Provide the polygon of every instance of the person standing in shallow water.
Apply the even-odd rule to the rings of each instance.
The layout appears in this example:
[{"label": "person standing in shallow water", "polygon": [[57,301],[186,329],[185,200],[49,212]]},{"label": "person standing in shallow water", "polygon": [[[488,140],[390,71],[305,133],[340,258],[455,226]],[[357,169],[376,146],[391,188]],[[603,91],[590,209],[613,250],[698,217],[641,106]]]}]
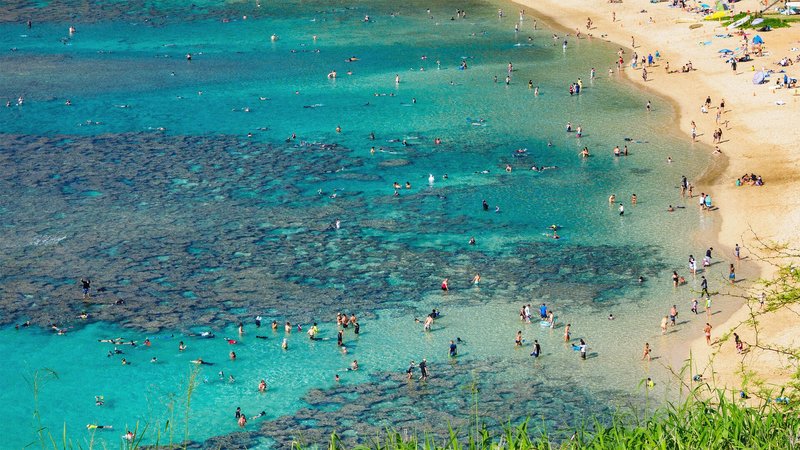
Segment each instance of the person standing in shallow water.
[{"label": "person standing in shallow water", "polygon": [[412,360],[409,365],[409,366],[406,371],[407,380],[412,380],[414,373],[415,366],[415,362]]},{"label": "person standing in shallow water", "polygon": [[419,365],[419,370],[420,368],[421,375],[419,379],[422,381],[426,381],[428,378],[429,374],[427,366],[427,362],[425,358],[423,358]]},{"label": "person standing in shallow water", "polygon": [[710,298],[710,294],[708,290],[708,284],[707,280],[705,276],[701,276],[701,292],[700,296],[706,295],[707,298]]},{"label": "person standing in shallow water", "polygon": [[90,294],[91,280],[87,278],[81,278],[80,282],[82,286],[83,298],[85,300],[90,298]]},{"label": "person standing in shallow water", "polygon": [[536,358],[540,357],[541,351],[541,347],[538,341],[539,340],[535,340],[534,339],[533,350],[530,355]]}]

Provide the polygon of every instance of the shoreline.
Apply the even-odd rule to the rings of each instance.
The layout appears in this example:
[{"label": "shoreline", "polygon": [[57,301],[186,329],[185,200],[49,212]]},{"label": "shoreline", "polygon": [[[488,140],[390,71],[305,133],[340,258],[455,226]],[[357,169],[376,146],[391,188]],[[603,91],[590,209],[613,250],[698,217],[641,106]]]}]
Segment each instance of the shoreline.
[{"label": "shoreline", "polygon": [[[753,278],[770,279],[775,273],[775,266],[762,259],[753,259],[755,254],[768,256],[757,240],[785,243],[796,248],[799,237],[792,232],[800,227],[800,184],[791,182],[800,174],[800,155],[792,153],[791,146],[800,139],[800,133],[783,124],[791,117],[800,117],[800,103],[797,89],[775,90],[771,84],[753,85],[750,76],[758,65],[777,71],[782,68],[773,63],[784,56],[797,57],[789,48],[800,47],[798,24],[763,34],[769,56],[757,57],[751,62],[740,64],[735,74],[717,53],[720,47],[735,48],[740,37],[718,38],[729,33],[717,23],[702,21],[702,16],[667,7],[667,3],[608,3],[603,0],[513,0],[516,4],[532,10],[534,16],[569,32],[572,41],[578,29],[582,39],[601,39],[621,46],[625,50],[626,68],[615,70],[614,76],[624,76],[636,86],[665,98],[674,106],[680,131],[690,138],[692,121],[697,121],[699,151],[706,147],[713,148],[711,129],[722,128],[724,137],[718,145],[722,153],[714,156],[696,182],[696,192],[712,192],[718,218],[710,237],[717,257],[726,263],[732,259],[734,243],[742,247],[742,261],[735,261],[738,276],[745,275],[746,286],[730,289],[725,285],[713,299],[715,305],[726,305],[721,319],[713,320],[712,339],[717,339],[751,316],[745,296],[755,297]],[[780,386],[791,377],[782,358],[771,352],[750,351],[742,355],[733,351],[733,342],[708,346],[702,336],[701,323],[683,330],[681,340],[689,344],[687,348],[676,344],[666,357],[672,364],[691,359],[692,373],[702,373],[706,381],[713,380],[717,386],[737,392],[742,389],[740,372],[744,363],[770,386]],[[800,329],[791,318],[791,310],[768,314],[770,330],[759,330],[759,340],[782,345],[793,345]],[[633,69],[628,62],[633,51],[641,52],[639,58],[658,51],[662,56],[648,72],[648,81],[643,80],[641,69]],[[736,187],[733,182],[743,173],[755,173],[764,176],[765,185]],[[734,5],[738,11],[759,10],[759,4],[753,0],[745,0]],[[688,73],[666,73],[666,63],[673,70],[690,61],[695,69]],[[749,328],[736,330],[745,342],[755,342],[755,333]],[[719,124],[715,123],[717,106],[723,97],[726,104]],[[713,100],[707,114],[699,112],[706,95]],[[790,76],[798,77],[800,64],[785,67]],[[701,26],[690,29],[687,19],[696,19]],[[608,67],[597,68],[597,73],[607,77]],[[591,18],[592,26],[587,35],[586,18]],[[699,239],[704,232],[698,231],[693,239]],[[615,55],[608,55],[611,68]],[[785,105],[776,105],[776,100],[783,100]]]}]

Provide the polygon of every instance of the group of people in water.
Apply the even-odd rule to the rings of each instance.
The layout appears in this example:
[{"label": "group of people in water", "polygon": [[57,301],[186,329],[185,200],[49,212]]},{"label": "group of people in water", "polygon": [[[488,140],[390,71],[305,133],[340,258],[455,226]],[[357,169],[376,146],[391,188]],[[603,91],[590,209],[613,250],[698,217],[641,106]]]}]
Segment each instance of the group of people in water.
[{"label": "group of people in water", "polygon": [[[349,354],[345,342],[345,334],[348,330],[352,330],[353,338],[358,338],[361,331],[361,325],[355,314],[347,314],[338,312],[335,321],[337,332],[337,346],[343,355]],[[120,346],[138,347],[138,341],[118,337],[114,338],[98,339],[98,342],[113,345],[113,350],[108,350],[108,357],[126,354]],[[281,342],[281,348],[285,351],[289,350],[289,336],[295,331],[300,332],[304,331],[302,325],[293,326],[291,322],[287,321],[282,325],[285,336]],[[327,341],[332,338],[320,336],[318,324],[314,321],[306,332],[311,341]],[[241,337],[245,335],[244,323],[239,322],[237,326],[239,339],[227,337],[223,339],[230,345],[242,345]],[[186,336],[204,339],[213,339],[217,336],[209,330],[197,333],[190,333]],[[240,427],[247,425],[248,417],[237,408],[235,419]],[[199,366],[213,366],[217,363],[199,357],[188,361]],[[218,374],[219,380],[234,384],[237,380],[229,373],[226,379],[224,370],[219,370]],[[257,385],[257,391],[264,394],[268,388],[266,378],[261,378]],[[359,369],[358,360],[354,359],[344,371],[355,371]],[[181,353],[189,351],[189,347],[181,339],[176,348]],[[280,325],[277,320],[273,320],[270,326],[274,335],[279,332]],[[111,425],[89,424],[90,429],[113,429]],[[99,394],[95,399],[95,404],[102,407],[105,403],[105,397]],[[154,343],[148,336],[140,345],[149,349]],[[260,329],[263,319],[259,314],[254,320],[256,329]],[[227,357],[232,361],[237,361],[236,351],[230,350]],[[269,336],[262,334],[256,334],[255,338],[261,340],[269,340]],[[121,365],[128,366],[132,364],[126,357],[122,357]],[[267,414],[263,411],[258,414],[249,418],[251,420],[263,417]],[[341,379],[339,373],[334,373],[334,381],[338,383]],[[439,315],[435,309],[429,317],[431,320]],[[151,364],[161,362],[154,356],[150,360]],[[208,376],[203,378],[203,383],[210,383]],[[88,291],[84,291],[84,295],[89,295]]]},{"label": "group of people in water", "polygon": [[[564,328],[564,342],[570,345],[572,350],[578,351],[581,359],[586,361],[587,357],[588,345],[584,339],[580,338],[576,344],[572,340],[571,331],[572,327],[570,323],[567,323]],[[542,303],[539,307],[538,313],[540,321],[540,325],[544,328],[552,330],[556,328],[556,317],[554,311],[548,308],[546,303]],[[520,321],[527,324],[532,323],[531,307],[531,303],[522,305],[519,312]],[[541,345],[537,338],[531,343],[532,351],[529,355],[538,359],[542,354]],[[526,345],[526,341],[523,337],[523,331],[519,330],[516,334],[514,341],[515,347],[522,347]],[[613,320],[613,313],[608,319]]]}]

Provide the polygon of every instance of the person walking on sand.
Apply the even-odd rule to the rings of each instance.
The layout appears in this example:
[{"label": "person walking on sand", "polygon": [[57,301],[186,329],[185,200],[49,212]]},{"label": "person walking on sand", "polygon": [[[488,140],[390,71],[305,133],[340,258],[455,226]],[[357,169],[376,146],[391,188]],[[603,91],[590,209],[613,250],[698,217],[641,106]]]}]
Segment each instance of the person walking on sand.
[{"label": "person walking on sand", "polygon": [[668,320],[668,316],[664,316],[662,319],[661,324],[662,335],[666,334],[667,330]]},{"label": "person walking on sand", "polygon": [[646,359],[649,363],[651,360],[651,347],[650,349],[649,343],[645,343],[643,351],[642,361]]},{"label": "person walking on sand", "polygon": [[699,303],[697,299],[695,298],[693,298],[691,302],[691,310],[695,315],[698,314],[698,307]]},{"label": "person walking on sand", "polygon": [[704,331],[704,335],[706,340],[707,345],[711,346],[711,333],[712,327],[710,323],[706,323],[706,324],[703,331]]},{"label": "person walking on sand", "polygon": [[735,270],[734,265],[735,264],[731,263],[729,269],[729,280],[731,284],[734,284],[735,282]]}]

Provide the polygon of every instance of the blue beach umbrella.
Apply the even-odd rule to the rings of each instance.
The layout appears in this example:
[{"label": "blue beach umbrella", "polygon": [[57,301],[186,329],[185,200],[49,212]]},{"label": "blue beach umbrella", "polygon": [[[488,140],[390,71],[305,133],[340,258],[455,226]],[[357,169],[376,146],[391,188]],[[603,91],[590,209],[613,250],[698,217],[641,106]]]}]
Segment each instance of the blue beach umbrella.
[{"label": "blue beach umbrella", "polygon": [[717,52],[719,53],[734,53],[729,49],[722,49]]}]

